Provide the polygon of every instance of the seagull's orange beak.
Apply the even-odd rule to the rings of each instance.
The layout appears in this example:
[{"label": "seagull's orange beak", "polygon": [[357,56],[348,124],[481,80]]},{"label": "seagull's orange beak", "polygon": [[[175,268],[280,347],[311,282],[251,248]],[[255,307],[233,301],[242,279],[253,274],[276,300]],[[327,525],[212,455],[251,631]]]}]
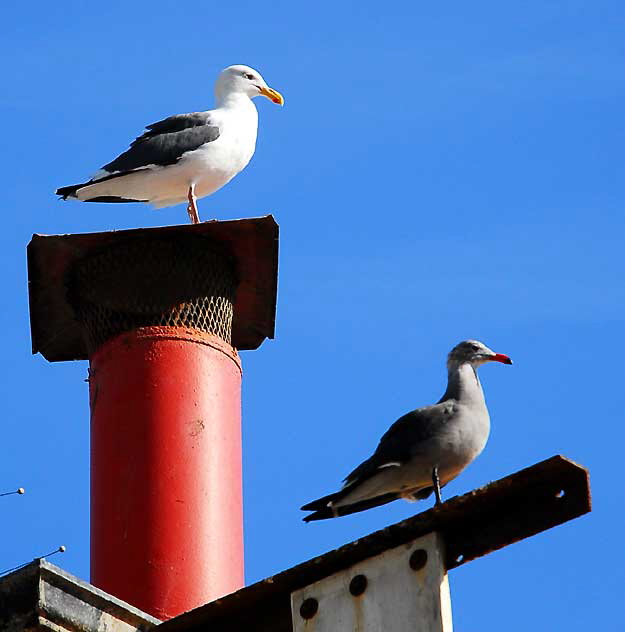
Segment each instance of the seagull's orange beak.
[{"label": "seagull's orange beak", "polygon": [[264,95],[273,102],[280,105],[284,105],[284,99],[282,95],[278,92],[268,87],[264,87],[260,86],[260,94]]}]

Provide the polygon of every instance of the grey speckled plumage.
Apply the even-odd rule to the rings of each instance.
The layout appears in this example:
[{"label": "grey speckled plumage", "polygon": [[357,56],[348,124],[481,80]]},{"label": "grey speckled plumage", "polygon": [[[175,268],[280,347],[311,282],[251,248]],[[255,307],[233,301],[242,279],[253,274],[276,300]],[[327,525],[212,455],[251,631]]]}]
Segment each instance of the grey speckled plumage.
[{"label": "grey speckled plumage", "polygon": [[445,393],[437,404],[416,409],[399,418],[382,437],[374,454],[353,470],[345,479],[343,487],[338,491],[304,505],[302,510],[315,512],[303,518],[306,522],[345,515],[387,503],[400,498],[412,500],[427,498],[435,489],[435,477],[440,479],[441,488],[454,478],[480,454],[486,443],[490,429],[490,420],[477,370],[480,365],[490,361],[512,364],[506,355],[495,353],[479,341],[467,340],[454,347],[448,357],[448,384]]}]

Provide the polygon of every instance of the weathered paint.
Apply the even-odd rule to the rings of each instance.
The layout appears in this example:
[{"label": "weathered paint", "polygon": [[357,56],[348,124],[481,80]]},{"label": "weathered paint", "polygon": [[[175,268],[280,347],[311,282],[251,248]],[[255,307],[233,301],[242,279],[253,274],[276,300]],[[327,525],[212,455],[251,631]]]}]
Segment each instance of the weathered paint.
[{"label": "weathered paint", "polygon": [[[424,632],[452,632],[451,609],[448,582],[445,567],[444,545],[442,537],[436,533],[431,533],[414,541],[386,551],[290,594],[293,632],[334,632],[338,630],[348,632],[411,632],[418,629]],[[302,603],[315,599],[319,606],[313,616],[302,616]],[[424,552],[425,562],[416,568],[410,561],[415,551]]]},{"label": "weathered paint", "polygon": [[243,560],[240,405],[241,367],[237,352],[217,337],[184,328],[168,327],[146,327],[117,336],[103,345],[90,359],[91,447],[91,583],[159,619],[167,619],[243,587]]},{"label": "weathered paint", "polygon": [[158,624],[159,620],[99,590],[41,558],[37,558],[29,564],[9,574],[0,577],[0,631],[8,632],[145,632]]}]

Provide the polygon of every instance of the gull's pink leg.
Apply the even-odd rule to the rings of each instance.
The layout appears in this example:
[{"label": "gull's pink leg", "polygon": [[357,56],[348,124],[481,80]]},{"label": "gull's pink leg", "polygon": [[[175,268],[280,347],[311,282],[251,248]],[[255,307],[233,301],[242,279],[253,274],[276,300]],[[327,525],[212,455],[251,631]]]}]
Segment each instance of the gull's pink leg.
[{"label": "gull's pink leg", "polygon": [[197,207],[196,203],[196,199],[194,191],[195,185],[190,185],[188,193],[188,199],[189,203],[187,209],[188,214],[190,219],[193,224],[197,224],[201,222],[200,221]]}]

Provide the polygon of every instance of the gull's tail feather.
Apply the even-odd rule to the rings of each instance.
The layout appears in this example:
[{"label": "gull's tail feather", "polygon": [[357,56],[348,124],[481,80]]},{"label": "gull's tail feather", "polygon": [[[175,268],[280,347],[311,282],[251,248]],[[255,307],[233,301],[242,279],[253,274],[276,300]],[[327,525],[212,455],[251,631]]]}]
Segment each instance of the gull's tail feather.
[{"label": "gull's tail feather", "polygon": [[310,502],[302,506],[300,510],[309,511],[314,511],[321,510],[327,507],[332,502],[340,499],[343,495],[344,490],[340,490],[340,491],[330,494]]},{"label": "gull's tail feather", "polygon": [[[115,203],[136,202],[146,202],[149,200],[127,197],[117,194],[125,192],[122,190],[113,190],[105,183],[124,181],[125,176],[129,176],[148,171],[145,169],[134,169],[132,170],[109,173],[105,170],[100,170],[90,181],[58,188],[55,193],[65,200],[69,198],[89,202],[111,202]],[[80,194],[78,192],[84,188],[89,188]]]},{"label": "gull's tail feather", "polygon": [[76,194],[81,188],[100,184],[100,182],[105,182],[119,176],[115,173],[113,176],[102,178],[103,179],[62,187],[57,189],[56,194],[60,196],[62,200],[73,199],[78,199],[85,202],[128,203],[133,202],[145,202],[148,200],[133,199],[115,195],[99,195],[97,194],[92,197],[80,197]]},{"label": "gull's tail feather", "polygon": [[55,193],[60,196],[64,200],[71,198],[77,198],[76,194],[77,190],[85,186],[87,183],[80,183],[82,184],[71,185],[63,187],[58,188]]},{"label": "gull's tail feather", "polygon": [[304,505],[301,509],[315,512],[303,518],[303,521],[307,522],[332,518],[351,514],[386,504],[400,498],[400,494],[393,492],[380,495],[372,498],[359,501],[352,504],[338,507],[334,507],[330,504],[344,495],[344,492],[350,490],[343,490],[329,495]]}]

